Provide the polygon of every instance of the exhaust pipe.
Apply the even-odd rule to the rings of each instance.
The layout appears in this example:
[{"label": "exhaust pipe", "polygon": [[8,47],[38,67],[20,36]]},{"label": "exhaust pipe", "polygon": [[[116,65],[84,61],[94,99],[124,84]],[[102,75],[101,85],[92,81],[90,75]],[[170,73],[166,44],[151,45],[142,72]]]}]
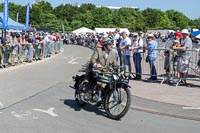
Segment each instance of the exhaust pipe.
[{"label": "exhaust pipe", "polygon": [[87,101],[83,99],[81,99],[82,101],[89,104],[93,106],[97,105],[97,103],[93,103],[89,101]]}]

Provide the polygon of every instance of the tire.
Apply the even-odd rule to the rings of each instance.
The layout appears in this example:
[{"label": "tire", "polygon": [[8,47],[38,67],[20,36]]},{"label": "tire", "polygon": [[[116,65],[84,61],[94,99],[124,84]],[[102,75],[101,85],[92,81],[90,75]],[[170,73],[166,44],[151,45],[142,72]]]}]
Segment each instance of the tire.
[{"label": "tire", "polygon": [[[130,91],[127,86],[123,85],[121,85],[117,87],[116,90],[114,90],[110,91],[106,97],[104,105],[105,105],[105,110],[109,118],[116,120],[118,120],[124,116],[125,116],[125,115],[128,111],[130,107],[131,101],[131,96]],[[119,108],[118,111],[120,108],[120,106],[124,108],[116,114],[113,114],[115,113],[111,110],[114,108],[114,112],[117,108],[117,107]],[[124,102],[123,100],[125,96],[127,97]],[[112,103],[113,105],[110,108],[110,106]],[[121,94],[123,93],[124,95]]]},{"label": "tire", "polygon": [[85,106],[87,104],[85,102],[81,100],[81,96],[80,92],[76,91],[75,92],[75,100],[77,105],[81,107]]},{"label": "tire", "polygon": [[75,91],[75,100],[77,105],[81,107],[85,106],[86,105],[86,101],[85,103],[82,99],[81,101],[81,93],[84,93],[80,91],[82,90],[79,90],[79,85],[84,81],[85,77],[86,76],[82,76],[79,80],[78,82],[77,80],[74,86],[76,90]]}]

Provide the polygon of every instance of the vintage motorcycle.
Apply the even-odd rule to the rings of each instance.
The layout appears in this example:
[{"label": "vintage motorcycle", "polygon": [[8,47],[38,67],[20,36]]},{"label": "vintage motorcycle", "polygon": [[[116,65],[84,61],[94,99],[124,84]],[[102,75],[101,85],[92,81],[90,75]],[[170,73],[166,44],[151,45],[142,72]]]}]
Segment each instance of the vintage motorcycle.
[{"label": "vintage motorcycle", "polygon": [[86,73],[80,76],[77,75],[73,78],[75,82],[74,86],[70,86],[75,90],[75,100],[77,105],[82,107],[83,106],[87,104],[95,105],[98,106],[102,106],[105,110],[106,113],[109,118],[117,120],[123,117],[128,111],[130,107],[131,101],[131,96],[128,83],[129,83],[129,78],[124,73],[122,67],[103,67],[105,68],[96,69],[88,73]]}]

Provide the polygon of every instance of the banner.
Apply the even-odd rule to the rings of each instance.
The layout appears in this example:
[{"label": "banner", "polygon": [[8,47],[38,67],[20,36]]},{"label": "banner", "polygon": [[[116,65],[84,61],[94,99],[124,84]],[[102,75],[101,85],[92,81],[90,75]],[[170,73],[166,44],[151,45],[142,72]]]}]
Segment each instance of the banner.
[{"label": "banner", "polygon": [[29,17],[30,7],[30,3],[28,3],[26,13],[26,29],[30,28],[29,27],[30,15]]},{"label": "banner", "polygon": [[8,0],[4,0],[3,14],[4,24],[4,28],[6,29],[8,25],[8,20],[9,16],[8,5],[9,7],[8,2]]}]

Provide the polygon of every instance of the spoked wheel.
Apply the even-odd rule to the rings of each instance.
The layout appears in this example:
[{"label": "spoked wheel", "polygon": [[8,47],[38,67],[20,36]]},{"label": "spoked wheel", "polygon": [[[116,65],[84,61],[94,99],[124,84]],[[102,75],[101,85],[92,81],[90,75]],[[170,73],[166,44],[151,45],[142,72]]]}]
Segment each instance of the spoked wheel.
[{"label": "spoked wheel", "polygon": [[81,100],[81,93],[77,91],[75,91],[75,100],[77,105],[81,107],[85,106],[87,104],[85,102]]},{"label": "spoked wheel", "polygon": [[110,91],[105,100],[105,110],[109,118],[117,120],[123,117],[128,111],[130,106],[131,100],[130,90],[126,87],[122,86],[119,87],[115,89],[117,90]]},{"label": "spoked wheel", "polygon": [[82,92],[82,89],[87,85],[88,81],[89,80],[85,80],[87,79],[85,76],[81,78],[77,81],[76,82],[74,86],[75,86],[75,100],[77,105],[81,107],[85,106],[86,104],[87,103],[83,101],[82,98],[84,96],[81,96],[85,94]]}]

